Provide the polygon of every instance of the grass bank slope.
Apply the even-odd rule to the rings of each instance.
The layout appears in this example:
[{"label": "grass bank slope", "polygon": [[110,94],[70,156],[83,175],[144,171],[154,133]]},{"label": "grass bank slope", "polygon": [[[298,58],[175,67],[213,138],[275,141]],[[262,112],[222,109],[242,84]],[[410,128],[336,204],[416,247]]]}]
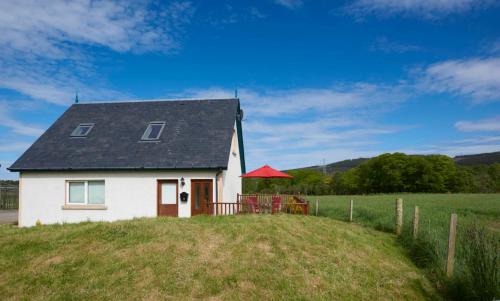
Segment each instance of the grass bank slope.
[{"label": "grass bank slope", "polygon": [[21,229],[11,226],[0,226],[0,294],[3,300],[16,299],[83,299],[87,300],[138,299],[190,299],[194,298],[224,300],[300,299],[357,300],[422,300],[438,298],[428,281],[404,254],[403,250],[392,235],[326,218],[306,216],[277,215],[265,216],[199,217],[188,219],[163,218],[111,223],[86,223],[75,225],[58,225]]}]

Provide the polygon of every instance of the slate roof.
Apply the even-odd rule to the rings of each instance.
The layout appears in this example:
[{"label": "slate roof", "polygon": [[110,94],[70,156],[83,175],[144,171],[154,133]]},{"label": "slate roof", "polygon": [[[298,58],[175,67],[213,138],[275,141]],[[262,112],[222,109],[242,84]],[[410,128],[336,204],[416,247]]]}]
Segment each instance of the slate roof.
[{"label": "slate roof", "polygon": [[[42,170],[107,170],[136,169],[226,169],[228,162],[234,125],[237,120],[240,108],[238,99],[220,99],[216,100],[145,101],[139,102],[119,102],[74,104],[31,146],[9,169],[13,171]],[[141,141],[142,135],[151,121],[165,121],[166,125],[158,141]],[[71,133],[81,123],[95,123],[87,137],[70,137]]]}]

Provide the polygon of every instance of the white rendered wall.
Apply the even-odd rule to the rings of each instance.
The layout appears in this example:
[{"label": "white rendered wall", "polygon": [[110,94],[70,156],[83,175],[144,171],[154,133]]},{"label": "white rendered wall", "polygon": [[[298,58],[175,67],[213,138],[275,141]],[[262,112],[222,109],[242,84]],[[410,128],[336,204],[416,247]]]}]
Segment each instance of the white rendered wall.
[{"label": "white rendered wall", "polygon": [[[179,194],[184,191],[189,193],[188,202],[182,203],[179,198],[178,217],[191,217],[191,179],[212,179],[215,184],[216,171],[175,171],[155,172],[125,171],[121,172],[22,172],[20,175],[19,226],[34,226],[39,219],[42,224],[61,223],[69,223],[85,221],[111,221],[129,219],[136,217],[157,217],[157,180],[166,179],[179,180]],[[67,180],[105,180],[105,202],[106,210],[73,210],[61,209],[65,204]],[[185,180],[185,186],[181,188],[180,181],[183,176]],[[215,187],[212,194],[215,201]]]},{"label": "white rendered wall", "polygon": [[241,178],[242,172],[241,168],[238,136],[235,128],[233,133],[233,137],[231,145],[231,150],[229,156],[228,166],[227,170],[224,170],[222,175],[223,183],[223,202],[236,202],[237,194],[242,194],[242,180]]}]

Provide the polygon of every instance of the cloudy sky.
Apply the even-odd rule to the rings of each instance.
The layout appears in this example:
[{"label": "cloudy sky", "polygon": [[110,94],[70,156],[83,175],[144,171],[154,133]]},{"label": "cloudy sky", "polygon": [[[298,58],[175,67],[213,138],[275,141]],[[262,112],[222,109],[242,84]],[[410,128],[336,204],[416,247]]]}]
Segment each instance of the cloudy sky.
[{"label": "cloudy sky", "polygon": [[73,103],[76,90],[82,102],[140,99],[232,97],[237,87],[245,113],[244,134],[248,168],[253,168],[268,163],[280,168],[291,168],[378,154],[386,152],[465,154],[500,150],[500,3],[492,0],[355,0],[348,1],[310,0],[214,1],[64,1],[0,0],[0,165],[0,178],[17,178],[17,174],[5,170]]}]

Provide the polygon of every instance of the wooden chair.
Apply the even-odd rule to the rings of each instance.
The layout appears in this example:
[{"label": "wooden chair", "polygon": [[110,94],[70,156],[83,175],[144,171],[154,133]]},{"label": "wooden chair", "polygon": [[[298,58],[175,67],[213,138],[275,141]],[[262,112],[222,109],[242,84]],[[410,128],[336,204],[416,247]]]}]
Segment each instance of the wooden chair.
[{"label": "wooden chair", "polygon": [[282,199],[281,196],[275,195],[277,196],[272,196],[272,214],[279,213],[281,210],[281,203]]},{"label": "wooden chair", "polygon": [[259,205],[257,201],[257,197],[255,196],[249,196],[247,199],[248,208],[248,212],[251,213],[259,213],[260,211]]}]

